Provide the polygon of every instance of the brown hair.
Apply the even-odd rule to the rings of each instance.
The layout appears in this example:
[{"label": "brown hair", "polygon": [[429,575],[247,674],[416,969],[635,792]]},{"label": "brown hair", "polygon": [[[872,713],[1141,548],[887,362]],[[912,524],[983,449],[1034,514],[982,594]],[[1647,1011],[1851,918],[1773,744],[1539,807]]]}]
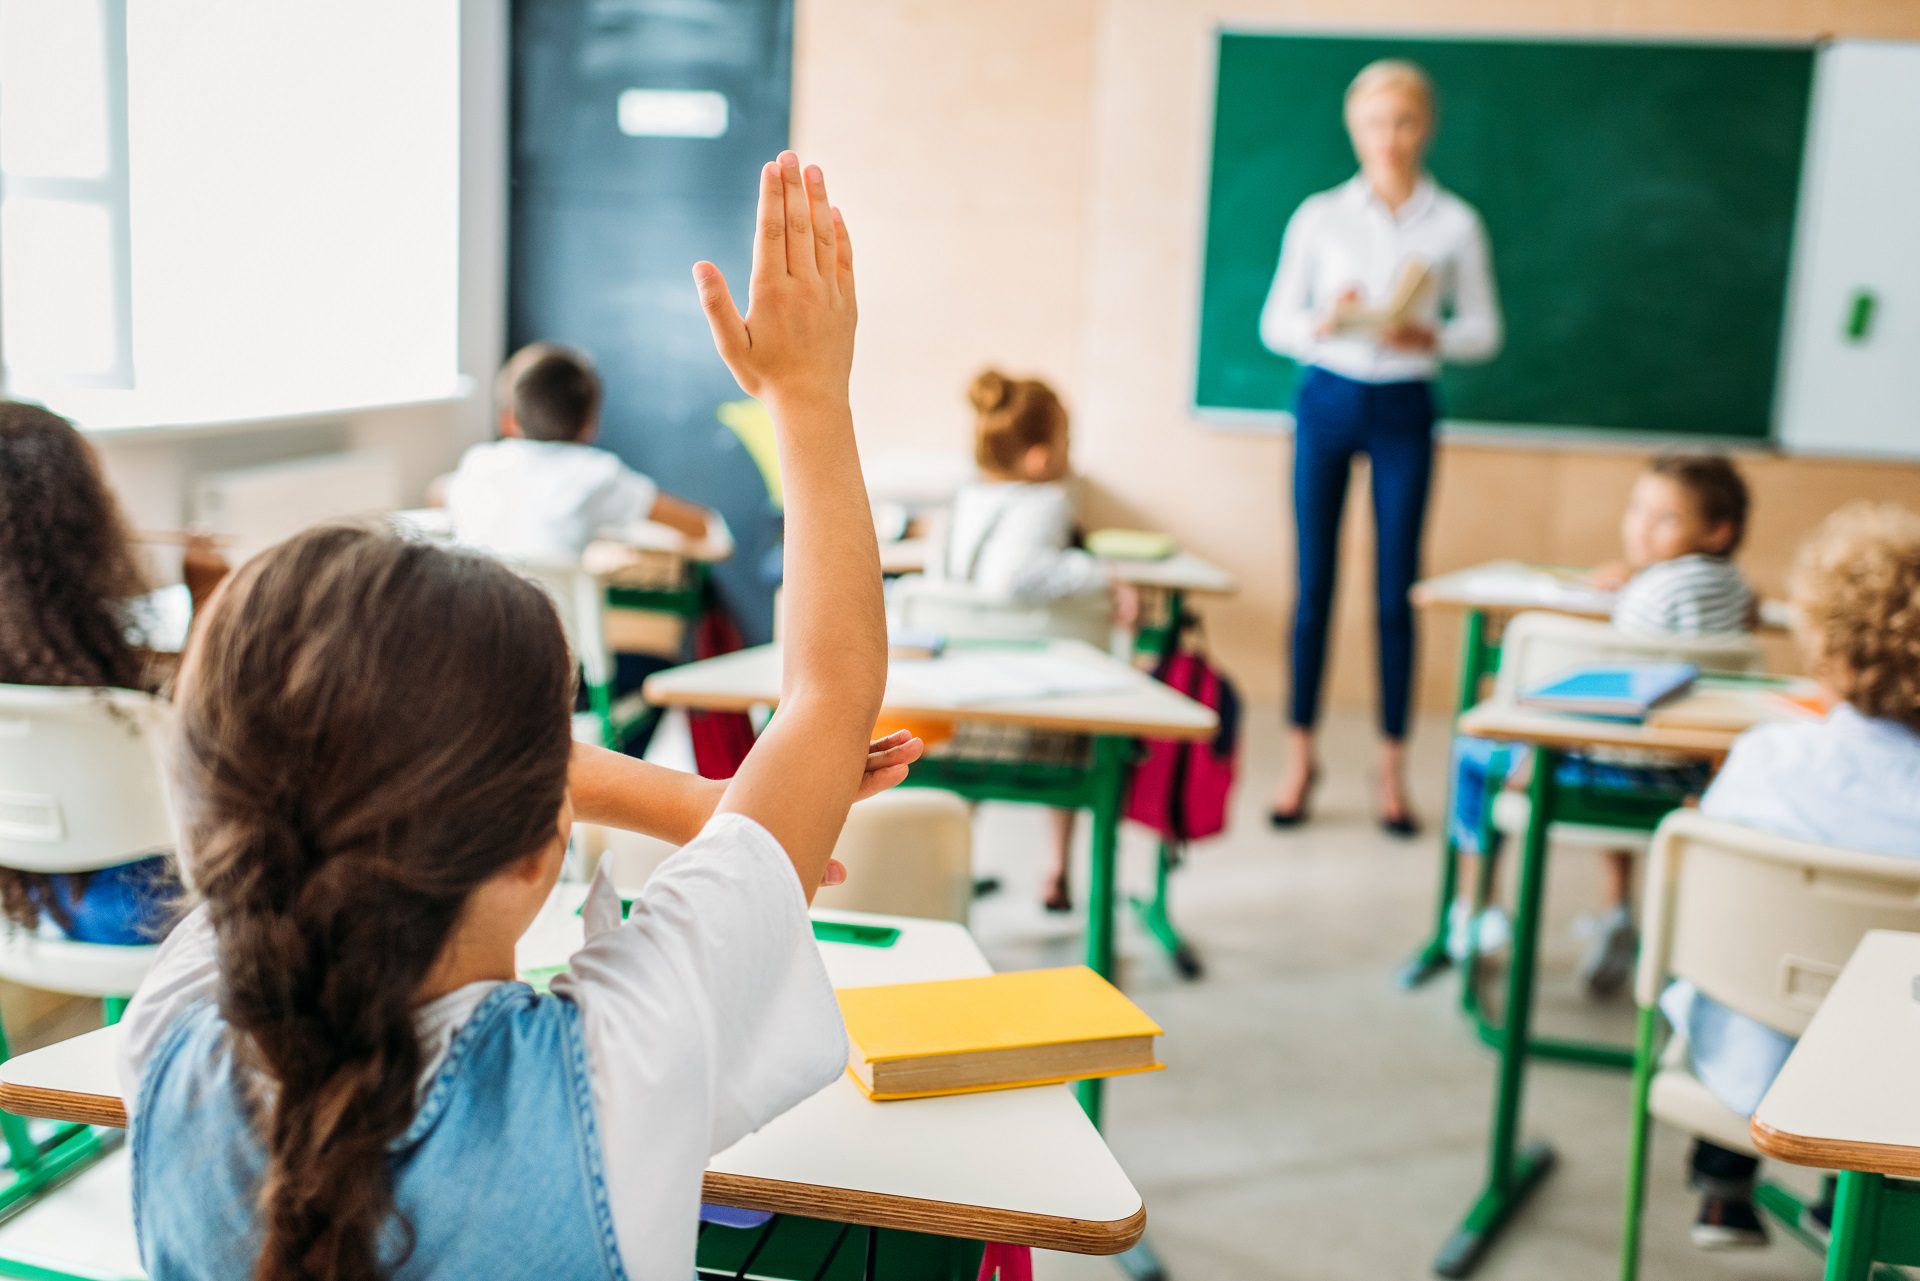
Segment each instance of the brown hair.
[{"label": "brown hair", "polygon": [[969,386],[968,397],[978,416],[975,443],[976,462],[985,472],[1007,477],[1018,476],[1024,456],[1036,445],[1064,446],[1067,430],[1067,414],[1058,396],[1045,382],[1035,379],[1013,379],[993,368],[980,372]]},{"label": "brown hair", "polygon": [[186,862],[207,902],[218,945],[221,1009],[260,1088],[248,1096],[268,1155],[260,1202],[264,1243],[253,1276],[262,1280],[376,1277],[395,1263],[380,1246],[394,1208],[387,1147],[411,1123],[422,1053],[414,1028],[417,997],[476,887],[555,839],[568,771],[572,667],[554,610],[539,589],[493,561],[364,529],[331,526],[306,532],[251,560],[233,575],[202,624],[181,679],[175,770]]},{"label": "brown hair", "polygon": [[1893,504],[1856,503],[1836,511],[1802,544],[1789,577],[1789,594],[1798,634],[1815,671],[1862,714],[1920,729],[1920,515]]},{"label": "brown hair", "polygon": [[566,442],[578,440],[596,420],[603,396],[602,382],[590,357],[576,349],[552,343],[533,343],[513,355],[502,369],[496,391],[502,406],[511,411],[522,434],[531,440]]},{"label": "brown hair", "polygon": [[1750,503],[1748,486],[1730,460],[1723,455],[1671,453],[1658,456],[1649,466],[1650,473],[1671,479],[1690,497],[1703,520],[1710,525],[1727,525],[1731,531],[1729,540],[1721,554],[1731,555],[1743,541]]},{"label": "brown hair", "polygon": [[[31,685],[142,688],[150,684],[144,656],[129,640],[130,604],[144,589],[122,517],[89,446],[70,422],[37,405],[0,400],[0,682]],[[36,927],[44,910],[65,928],[73,924],[48,875],[0,868],[0,914],[22,929]],[[74,875],[75,894],[84,890],[86,877]]]}]

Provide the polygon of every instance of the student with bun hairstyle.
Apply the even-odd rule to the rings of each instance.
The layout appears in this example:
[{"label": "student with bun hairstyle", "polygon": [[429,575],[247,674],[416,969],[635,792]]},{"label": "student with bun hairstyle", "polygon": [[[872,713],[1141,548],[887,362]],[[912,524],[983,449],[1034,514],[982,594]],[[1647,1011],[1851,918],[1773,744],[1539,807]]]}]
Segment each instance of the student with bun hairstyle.
[{"label": "student with bun hairstyle", "polygon": [[[885,684],[886,645],[877,556],[846,393],[856,324],[850,244],[820,175],[787,152],[763,170],[748,315],[742,318],[715,266],[693,269],[717,347],[744,390],[766,402],[778,430],[787,506],[786,640],[781,709],[732,780],[706,781],[569,741],[573,662],[545,594],[491,558],[349,527],[311,530],[248,562],[216,600],[181,672],[177,767],[185,860],[205,901],[176,928],[125,1018],[123,1085],[129,1104],[136,1220],[145,1267],[155,1279],[594,1278],[681,1281],[692,1275],[702,1171],[712,1155],[834,1080],[846,1067],[846,1037],[806,914],[851,801],[903,778],[918,742],[867,743]],[[545,995],[516,980],[514,944],[550,896],[575,817],[685,843],[645,886],[624,923],[610,882],[596,880],[586,902],[587,942]]]},{"label": "student with bun hairstyle", "polygon": [[[63,687],[106,687],[154,692],[165,676],[147,649],[148,594],[123,517],[84,438],[67,420],[37,405],[0,400],[0,683]],[[153,856],[86,874],[52,875],[0,868],[0,909],[11,927],[29,930],[51,928],[78,941],[129,945],[150,944],[162,932],[179,885],[164,851]],[[199,600],[209,594],[227,567],[208,542],[190,540],[183,566],[188,584],[168,590]]]},{"label": "student with bun hairstyle", "polygon": [[[991,367],[976,375],[966,394],[976,414],[974,453],[981,476],[958,492],[928,572],[930,577],[971,583],[1012,603],[1039,604],[1113,593],[1123,614],[1133,608],[1103,566],[1077,545],[1076,519],[1070,486],[1069,418],[1057,393],[1044,380],[1012,377]],[[1069,864],[1075,811],[1055,809],[1053,851],[1043,903],[1047,911],[1062,913],[1072,910]]]},{"label": "student with bun hairstyle", "polygon": [[969,582],[1012,601],[1040,603],[1108,592],[1110,576],[1090,554],[1075,547],[1075,512],[1067,482],[1070,472],[1068,415],[1056,392],[1042,380],[1010,377],[994,368],[978,373],[967,392],[976,416],[974,451],[981,477],[958,492],[930,574],[934,577]]}]

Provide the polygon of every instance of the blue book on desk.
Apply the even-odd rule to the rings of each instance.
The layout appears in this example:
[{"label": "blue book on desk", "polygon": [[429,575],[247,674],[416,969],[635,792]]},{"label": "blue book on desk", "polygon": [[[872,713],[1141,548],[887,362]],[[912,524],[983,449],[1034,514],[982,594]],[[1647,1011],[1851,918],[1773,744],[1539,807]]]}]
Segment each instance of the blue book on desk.
[{"label": "blue book on desk", "polygon": [[1541,686],[1523,692],[1517,701],[1528,708],[1639,722],[1661,702],[1687,690],[1699,675],[1695,664],[1680,662],[1648,662],[1614,665],[1598,665],[1574,669]]}]

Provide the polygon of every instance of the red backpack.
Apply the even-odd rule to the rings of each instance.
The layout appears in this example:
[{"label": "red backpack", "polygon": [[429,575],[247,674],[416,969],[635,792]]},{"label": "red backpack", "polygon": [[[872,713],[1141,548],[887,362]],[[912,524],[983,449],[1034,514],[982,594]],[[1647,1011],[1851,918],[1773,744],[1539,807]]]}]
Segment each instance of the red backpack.
[{"label": "red backpack", "polygon": [[1240,698],[1232,682],[1208,660],[1203,648],[1184,648],[1176,637],[1154,672],[1156,679],[1217,712],[1219,724],[1215,737],[1206,741],[1148,740],[1143,758],[1133,767],[1124,816],[1153,830],[1174,847],[1224,831],[1228,805],[1236,773]]}]

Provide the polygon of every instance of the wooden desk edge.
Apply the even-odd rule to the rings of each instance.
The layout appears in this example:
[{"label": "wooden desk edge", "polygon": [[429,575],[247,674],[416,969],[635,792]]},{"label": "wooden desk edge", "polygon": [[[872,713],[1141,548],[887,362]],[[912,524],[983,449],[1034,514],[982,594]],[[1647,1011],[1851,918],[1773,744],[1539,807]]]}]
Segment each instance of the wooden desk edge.
[{"label": "wooden desk edge", "polygon": [[1571,717],[1565,731],[1543,727],[1529,727],[1523,730],[1511,730],[1476,722],[1472,711],[1460,717],[1456,730],[1463,736],[1499,741],[1526,743],[1557,749],[1579,749],[1593,747],[1621,748],[1711,759],[1726,756],[1736,735],[1720,731],[1647,728],[1667,736],[1658,741],[1624,741],[1616,743],[1593,728],[1614,723],[1603,721],[1584,721]]},{"label": "wooden desk edge", "polygon": [[0,1110],[29,1118],[68,1121],[114,1128],[126,1128],[127,1117],[122,1100],[116,1096],[101,1096],[22,1085],[9,1081],[0,1081]]},{"label": "wooden desk edge", "polygon": [[1920,1178],[1920,1148],[1897,1145],[1810,1138],[1778,1130],[1755,1117],[1750,1124],[1750,1136],[1755,1146],[1765,1155],[1792,1164],[1826,1170],[1847,1170],[1910,1178]]},{"label": "wooden desk edge", "polygon": [[[1146,1215],[1144,1204],[1126,1218],[1109,1221],[1090,1221],[758,1178],[710,1171],[704,1177],[703,1197],[722,1205],[975,1240],[986,1240],[1091,1255],[1120,1254],[1144,1235]],[[120,1097],[86,1095],[0,1081],[0,1109],[23,1116],[125,1129],[128,1119]]]},{"label": "wooden desk edge", "polygon": [[[1218,722],[1206,725],[1158,725],[1148,728],[1132,722],[1122,722],[1093,717],[1074,717],[1070,726],[1058,714],[997,710],[990,711],[977,707],[927,707],[888,703],[881,710],[882,715],[957,722],[978,721],[1021,726],[1066,733],[1081,733],[1135,738],[1203,741],[1218,733]],[[746,712],[776,701],[751,695],[700,693],[662,690],[651,679],[642,685],[642,698],[655,707],[722,712]]]},{"label": "wooden desk edge", "polygon": [[709,1171],[703,1181],[703,1199],[716,1204],[973,1240],[982,1240],[1089,1255],[1110,1255],[1124,1252],[1144,1236],[1146,1217],[1144,1203],[1123,1220],[1095,1221],[1034,1214],[879,1193],[832,1188]]}]

